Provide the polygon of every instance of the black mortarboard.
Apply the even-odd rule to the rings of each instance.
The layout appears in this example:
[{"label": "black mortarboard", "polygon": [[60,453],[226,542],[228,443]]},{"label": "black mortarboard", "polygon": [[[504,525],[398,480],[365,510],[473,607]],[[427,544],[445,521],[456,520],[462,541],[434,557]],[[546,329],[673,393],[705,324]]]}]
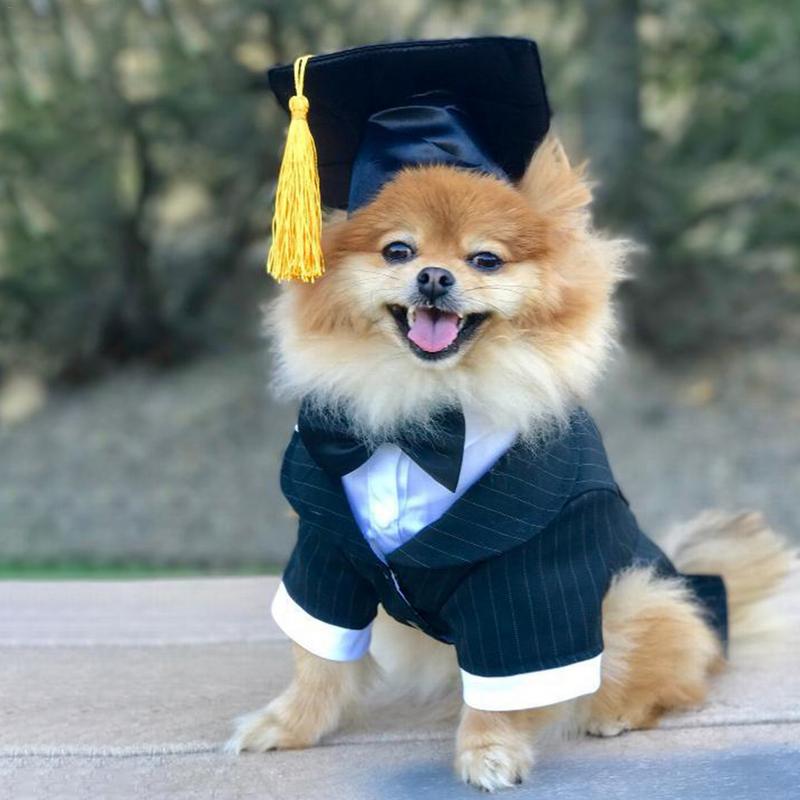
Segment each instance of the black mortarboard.
[{"label": "black mortarboard", "polygon": [[[550,115],[536,42],[519,38],[489,37],[460,40],[420,41],[372,45],[310,58],[305,73],[305,94],[309,102],[308,122],[316,143],[323,205],[352,211],[369,200],[396,171],[405,166],[438,163],[479,170],[519,180],[533,152],[548,130]],[[295,90],[292,65],[271,68],[268,81],[280,104],[287,109]]]},{"label": "black mortarboard", "polygon": [[[400,168],[429,164],[442,164],[489,173],[516,182],[522,175],[533,152],[548,130],[550,115],[536,42],[521,38],[487,37],[474,39],[405,42],[360,47],[336,53],[300,59],[293,65],[275,67],[268,72],[269,83],[279,102],[302,127],[291,128],[282,170],[288,169],[285,193],[279,179],[276,219],[281,223],[273,226],[273,251],[270,255],[270,272],[278,278],[298,277],[311,281],[323,271],[318,247],[310,257],[305,243],[311,237],[303,232],[308,213],[298,222],[298,205],[314,207],[307,190],[307,171],[315,143],[320,182],[314,190],[325,206],[353,211],[368,202]],[[291,237],[277,235],[291,228]],[[293,217],[291,224],[283,224],[286,217]]]}]

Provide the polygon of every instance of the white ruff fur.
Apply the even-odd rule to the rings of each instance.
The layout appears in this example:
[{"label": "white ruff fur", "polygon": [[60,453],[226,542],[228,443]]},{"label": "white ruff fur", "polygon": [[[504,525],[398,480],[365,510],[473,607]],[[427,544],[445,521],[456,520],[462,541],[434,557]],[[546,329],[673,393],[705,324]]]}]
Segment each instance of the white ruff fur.
[{"label": "white ruff fur", "polygon": [[422,362],[392,332],[386,333],[377,322],[373,335],[365,337],[337,332],[335,336],[309,336],[296,328],[292,289],[284,290],[269,310],[267,328],[273,339],[275,355],[274,392],[285,400],[309,396],[322,404],[343,407],[364,435],[382,435],[403,424],[427,419],[434,409],[443,405],[459,405],[465,409],[490,410],[496,424],[518,430],[522,436],[533,439],[546,429],[564,422],[573,406],[587,396],[604,367],[614,346],[615,318],[609,305],[599,311],[591,330],[580,337],[562,337],[561,341],[537,343],[535,338],[521,336],[503,341],[475,342],[469,353],[441,362]]}]

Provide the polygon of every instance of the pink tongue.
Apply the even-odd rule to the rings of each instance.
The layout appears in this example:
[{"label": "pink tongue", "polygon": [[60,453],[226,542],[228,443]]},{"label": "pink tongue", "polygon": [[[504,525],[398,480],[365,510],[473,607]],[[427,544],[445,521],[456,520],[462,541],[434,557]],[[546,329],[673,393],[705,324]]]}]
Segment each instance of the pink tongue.
[{"label": "pink tongue", "polygon": [[418,308],[414,322],[408,333],[408,338],[424,351],[429,352],[439,352],[448,347],[456,338],[458,334],[458,318],[456,314],[437,311],[430,309]]}]

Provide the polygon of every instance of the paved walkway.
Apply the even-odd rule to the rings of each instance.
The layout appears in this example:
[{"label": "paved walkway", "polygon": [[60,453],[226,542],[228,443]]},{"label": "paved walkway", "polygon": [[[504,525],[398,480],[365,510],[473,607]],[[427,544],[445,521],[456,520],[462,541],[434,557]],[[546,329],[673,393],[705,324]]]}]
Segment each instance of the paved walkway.
[{"label": "paved walkway", "polygon": [[[476,798],[481,795],[456,783],[451,774],[452,726],[388,729],[380,720],[368,720],[313,751],[232,757],[219,752],[234,717],[261,704],[279,690],[289,677],[289,647],[266,613],[276,578],[131,582],[0,583],[0,798],[197,798],[406,799]],[[668,718],[659,730],[627,734],[612,740],[588,739],[550,750],[530,782],[510,795],[516,798],[703,800],[796,800],[800,795],[800,627],[795,622],[790,638],[756,663],[740,663],[719,680],[710,703],[700,712]]]}]

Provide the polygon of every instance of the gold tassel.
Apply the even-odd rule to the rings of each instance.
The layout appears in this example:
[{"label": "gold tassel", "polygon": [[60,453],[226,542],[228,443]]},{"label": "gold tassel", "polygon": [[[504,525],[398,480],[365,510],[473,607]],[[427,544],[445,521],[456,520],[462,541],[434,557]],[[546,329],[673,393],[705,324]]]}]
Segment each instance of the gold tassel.
[{"label": "gold tassel", "polygon": [[267,263],[267,271],[278,281],[297,279],[312,283],[324,273],[324,262],[321,239],[322,221],[319,177],[315,144],[307,120],[309,103],[303,92],[305,69],[310,56],[306,55],[297,59],[294,64],[295,95],[288,101],[291,117],[276,189],[275,208],[272,224],[272,240]]}]

